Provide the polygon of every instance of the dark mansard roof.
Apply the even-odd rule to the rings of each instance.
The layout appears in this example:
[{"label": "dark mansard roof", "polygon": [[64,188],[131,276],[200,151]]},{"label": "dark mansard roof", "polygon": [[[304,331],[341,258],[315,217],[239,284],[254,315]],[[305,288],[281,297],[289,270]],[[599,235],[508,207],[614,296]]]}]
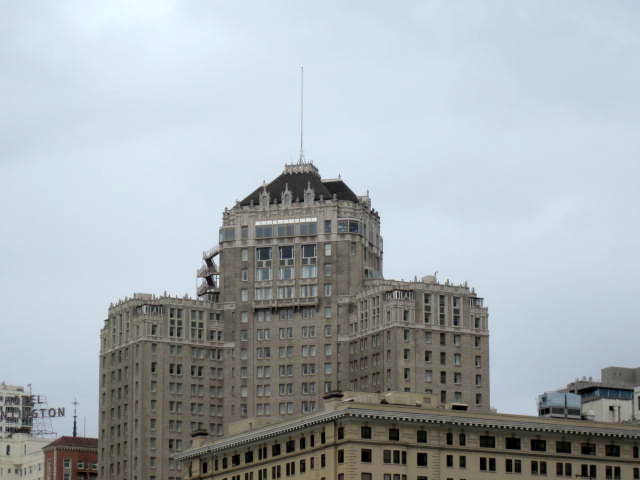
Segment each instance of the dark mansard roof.
[{"label": "dark mansard roof", "polygon": [[[284,172],[265,186],[270,196],[270,203],[277,203],[281,202],[282,194],[286,187],[291,192],[293,201],[302,201],[304,198],[304,191],[310,185],[313,189],[315,193],[315,199],[319,200],[321,196],[325,199],[332,199],[335,193],[338,200],[346,200],[358,203],[358,198],[354,192],[340,179],[322,179],[313,165],[309,164],[295,165],[287,165]],[[260,195],[264,187],[260,186],[239,203],[243,206],[253,204],[258,206]]]}]

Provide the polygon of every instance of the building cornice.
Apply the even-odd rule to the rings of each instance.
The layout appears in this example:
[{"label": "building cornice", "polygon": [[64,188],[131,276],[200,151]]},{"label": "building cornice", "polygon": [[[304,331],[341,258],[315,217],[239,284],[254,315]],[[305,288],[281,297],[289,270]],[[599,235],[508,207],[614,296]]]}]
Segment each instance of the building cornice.
[{"label": "building cornice", "polygon": [[295,421],[269,427],[253,432],[237,435],[231,438],[180,453],[173,456],[176,460],[182,461],[241,447],[256,442],[265,441],[275,437],[345,418],[354,418],[372,421],[381,421],[391,423],[409,423],[431,425],[450,425],[470,428],[503,430],[539,433],[549,433],[577,435],[596,437],[640,440],[640,429],[620,428],[610,426],[582,425],[536,420],[532,416],[530,421],[524,417],[495,415],[494,418],[480,416],[447,414],[430,411],[422,412],[407,412],[357,407],[348,407],[311,416]]}]

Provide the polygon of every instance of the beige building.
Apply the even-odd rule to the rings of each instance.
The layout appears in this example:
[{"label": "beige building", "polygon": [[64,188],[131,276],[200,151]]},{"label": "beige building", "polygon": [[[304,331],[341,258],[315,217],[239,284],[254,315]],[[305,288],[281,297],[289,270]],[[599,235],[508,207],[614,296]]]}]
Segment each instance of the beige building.
[{"label": "beige building", "polygon": [[3,382],[0,385],[0,438],[12,435],[14,433],[30,433],[33,425],[32,414],[32,410],[34,406],[32,400],[32,393],[21,386],[10,385]]},{"label": "beige building", "polygon": [[176,479],[180,477],[179,468],[169,457],[170,453],[179,451],[189,446],[191,431],[205,428],[213,435],[222,434],[224,405],[223,357],[228,349],[224,342],[222,322],[210,303],[187,298],[136,294],[132,297],[111,305],[101,336],[99,403],[100,407],[98,457],[100,478],[131,480]]},{"label": "beige building", "polygon": [[640,479],[640,429],[616,424],[597,424],[578,421],[454,410],[436,407],[436,396],[398,393],[370,394],[345,392],[343,397],[325,403],[326,410],[300,419],[263,427],[249,421],[245,422],[249,430],[209,444],[204,437],[194,437],[194,448],[177,455],[176,459],[184,464],[184,479],[238,480],[267,480],[285,478],[324,480],[473,480],[501,478],[537,479],[546,478]]},{"label": "beige building", "polygon": [[44,458],[43,447],[50,443],[50,439],[33,436],[29,434],[19,433],[12,433],[0,439],[0,480],[44,480]]},{"label": "beige building", "polygon": [[322,179],[316,167],[309,163],[286,165],[282,174],[224,212],[219,244],[203,254],[204,262],[198,273],[203,279],[197,294],[215,303],[224,320],[225,334],[233,350],[226,367],[231,375],[225,383],[225,399],[231,410],[224,413],[227,422],[254,416],[292,418],[311,413],[321,408],[323,394],[338,389],[354,389],[373,392],[393,390],[435,393],[443,401],[464,403],[477,410],[490,409],[488,315],[482,300],[467,285],[440,284],[433,275],[414,282],[383,281],[383,242],[380,230],[380,217],[368,195],[357,196],[342,179]]},{"label": "beige building", "polygon": [[469,286],[438,282],[434,275],[410,282],[383,280],[383,242],[380,231],[380,217],[368,195],[357,196],[341,179],[322,179],[316,167],[309,163],[286,165],[282,174],[224,211],[217,245],[203,253],[203,265],[196,271],[201,283],[196,290],[201,301],[139,295],[111,307],[102,334],[100,385],[100,474],[112,479],[149,480],[179,477],[178,466],[168,460],[168,454],[187,448],[191,430],[206,429],[210,435],[222,435],[226,423],[253,417],[271,420],[298,418],[321,410],[325,393],[337,390],[353,389],[375,392],[395,390],[435,394],[440,401],[462,403],[477,411],[490,410],[488,314],[482,300]]}]

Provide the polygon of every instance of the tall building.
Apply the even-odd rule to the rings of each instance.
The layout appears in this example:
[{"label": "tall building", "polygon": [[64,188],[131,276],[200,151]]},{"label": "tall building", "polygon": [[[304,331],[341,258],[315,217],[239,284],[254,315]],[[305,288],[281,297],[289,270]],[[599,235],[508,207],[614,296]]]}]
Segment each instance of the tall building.
[{"label": "tall building", "polygon": [[222,434],[223,402],[223,358],[224,343],[221,320],[212,309],[213,304],[192,299],[144,294],[136,295],[111,305],[101,333],[99,404],[99,478],[135,480],[164,479],[176,480],[181,476],[175,462],[169,460],[169,454],[188,447],[192,429],[207,429],[213,434]]},{"label": "tall building", "polygon": [[178,460],[184,462],[185,479],[230,480],[267,480],[288,478],[318,480],[446,480],[511,478],[526,479],[554,478],[611,479],[640,479],[640,432],[637,427],[614,424],[596,424],[573,420],[438,409],[437,397],[425,394],[403,393],[364,394],[359,392],[344,392],[344,397],[326,402],[324,411],[264,428],[255,428],[233,434],[222,440],[209,442],[199,437],[194,437],[194,448],[176,455]]},{"label": "tall building", "polygon": [[254,416],[269,421],[292,419],[315,412],[322,407],[324,393],[351,388],[371,392],[395,390],[433,394],[442,402],[462,403],[471,410],[487,411],[490,405],[488,315],[482,299],[469,286],[438,283],[433,275],[411,282],[383,280],[383,247],[379,213],[373,209],[368,195],[356,195],[342,179],[322,179],[313,163],[287,164],[280,176],[258,188],[223,213],[218,244],[203,253],[203,265],[196,271],[202,282],[197,288],[199,301],[138,295],[112,306],[101,334],[99,475],[114,479],[173,479],[179,476],[176,464],[167,460],[170,453],[189,447],[190,432],[202,429],[213,437],[224,434],[224,424]]},{"label": "tall building", "polygon": [[46,445],[43,449],[44,455],[44,480],[93,480],[98,478],[97,461],[97,438],[92,438],[69,436],[63,436]]},{"label": "tall building", "polygon": [[221,311],[232,354],[225,366],[232,374],[225,384],[225,401],[232,407],[225,417],[228,421],[255,416],[291,418],[318,410],[324,393],[337,389],[418,391],[437,394],[442,401],[467,403],[471,409],[488,410],[490,399],[489,393],[488,316],[482,301],[470,287],[438,283],[432,275],[416,282],[383,281],[383,241],[380,230],[380,218],[368,195],[357,196],[342,179],[322,179],[315,165],[308,163],[286,165],[282,174],[259,187],[223,215],[218,245],[203,254],[205,263],[198,272],[203,279],[197,294],[214,302]]}]

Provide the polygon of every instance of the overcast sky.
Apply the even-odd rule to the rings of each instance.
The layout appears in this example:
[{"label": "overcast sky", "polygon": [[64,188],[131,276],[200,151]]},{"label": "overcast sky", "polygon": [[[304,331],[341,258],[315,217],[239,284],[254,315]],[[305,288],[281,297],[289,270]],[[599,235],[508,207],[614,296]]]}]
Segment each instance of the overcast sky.
[{"label": "overcast sky", "polygon": [[[136,292],[194,294],[201,252],[215,244],[223,210],[281,172],[284,164],[298,158],[299,65],[305,65],[305,151],[324,177],[341,176],[360,195],[368,190],[382,217],[386,277],[410,279],[438,271],[440,280],[467,281],[485,298],[490,311],[492,404],[500,411],[534,414],[537,393],[562,386],[578,376],[598,376],[601,366],[639,366],[638,319],[640,204],[640,2],[608,1],[225,2],[184,0],[56,1],[0,0],[0,296],[2,306],[0,381],[28,385],[48,396],[50,406],[67,406],[77,396],[80,418],[87,417],[87,434],[97,435],[98,337],[110,302]],[[54,423],[55,431],[70,434],[71,418]]]}]

